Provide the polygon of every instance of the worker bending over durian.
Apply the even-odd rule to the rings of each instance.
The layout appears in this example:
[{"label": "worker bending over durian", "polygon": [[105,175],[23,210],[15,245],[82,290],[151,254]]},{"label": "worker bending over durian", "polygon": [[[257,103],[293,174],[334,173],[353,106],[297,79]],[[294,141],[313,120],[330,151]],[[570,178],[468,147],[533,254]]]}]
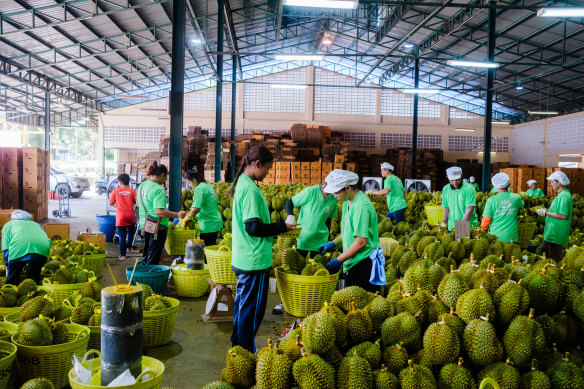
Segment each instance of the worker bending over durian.
[{"label": "worker bending over durian", "polygon": [[28,264],[27,278],[31,278],[38,284],[40,284],[41,278],[41,270],[48,258],[52,242],[39,224],[31,220],[32,216],[27,212],[21,210],[17,210],[11,213],[11,220],[2,227],[2,242],[1,247],[5,262],[7,277],[6,284],[18,285],[20,281],[20,275],[25,265]]},{"label": "worker bending over durian", "polygon": [[387,162],[381,163],[381,174],[384,179],[384,185],[382,190],[369,192],[367,194],[387,196],[388,212],[386,215],[397,223],[405,221],[405,214],[407,206],[406,203],[404,186],[400,178],[393,174],[394,166]]},{"label": "worker bending over durian", "polygon": [[335,274],[342,268],[345,274],[345,287],[352,286],[359,286],[366,290],[373,292],[378,291],[378,286],[371,283],[373,261],[377,260],[379,253],[378,247],[379,243],[377,215],[371,200],[356,186],[360,178],[356,173],[344,170],[335,169],[325,179],[326,183],[325,192],[333,194],[337,200],[343,202],[343,206],[341,226],[341,235],[333,241],[323,244],[318,251],[323,254],[342,244],[343,253],[336,258],[331,259],[326,266],[330,274]]},{"label": "worker bending over durian", "polygon": [[518,232],[517,218],[519,210],[524,208],[524,203],[520,195],[506,191],[510,184],[509,176],[505,173],[497,173],[492,177],[491,181],[494,187],[498,189],[498,195],[488,197],[483,213],[481,228],[484,232],[488,230],[491,234],[496,236],[503,242],[508,243],[511,241],[517,243],[519,239]]},{"label": "worker bending over durian", "polygon": [[476,193],[474,189],[469,183],[463,182],[462,175],[462,169],[459,167],[449,167],[446,172],[449,183],[442,189],[442,200],[443,210],[442,227],[448,227],[449,232],[454,229],[457,220],[470,221],[470,228],[478,226],[478,219],[475,211],[476,203]]}]

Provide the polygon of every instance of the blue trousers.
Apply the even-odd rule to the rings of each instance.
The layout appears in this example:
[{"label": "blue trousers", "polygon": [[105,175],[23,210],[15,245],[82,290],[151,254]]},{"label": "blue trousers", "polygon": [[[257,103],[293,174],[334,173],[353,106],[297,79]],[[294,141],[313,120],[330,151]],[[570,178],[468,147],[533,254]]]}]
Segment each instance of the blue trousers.
[{"label": "blue trousers", "polygon": [[126,226],[118,226],[116,227],[119,238],[120,250],[120,256],[126,256],[126,251],[128,247],[132,248],[134,238],[136,231],[136,223]]},{"label": "blue trousers", "polygon": [[390,218],[396,222],[394,223],[397,223],[405,221],[405,212],[407,208],[403,208],[394,212],[388,212],[385,216]]},{"label": "blue trousers", "polygon": [[7,277],[6,284],[18,285],[20,282],[20,275],[25,266],[29,264],[26,277],[34,280],[37,285],[41,285],[41,271],[48,258],[38,254],[28,254],[23,257],[13,260],[8,260],[8,255],[6,255],[6,259],[5,261]]},{"label": "blue trousers", "polygon": [[233,346],[238,345],[248,350],[254,354],[256,350],[255,337],[263,319],[265,312],[267,301],[269,282],[270,269],[259,270],[255,271],[245,271],[235,268],[233,268],[238,280],[234,302],[234,309],[233,332],[231,340]]}]

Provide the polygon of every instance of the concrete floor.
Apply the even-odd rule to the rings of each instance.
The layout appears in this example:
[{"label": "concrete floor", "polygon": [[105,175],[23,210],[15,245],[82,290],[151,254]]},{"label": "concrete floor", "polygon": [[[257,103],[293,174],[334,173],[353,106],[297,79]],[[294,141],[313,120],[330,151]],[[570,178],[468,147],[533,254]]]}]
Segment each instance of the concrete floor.
[{"label": "concrete floor", "polygon": [[[175,293],[172,278],[165,294],[180,300],[179,312],[172,339],[168,345],[144,349],[144,355],[156,358],[165,363],[165,372],[162,386],[168,386],[176,389],[183,388],[200,388],[211,382],[220,378],[221,371],[225,366],[224,360],[226,352],[231,345],[229,340],[232,332],[232,322],[204,323],[200,318],[205,309],[208,295],[200,298],[178,298]],[[89,193],[78,199],[70,199],[71,218],[52,218],[42,223],[71,223],[71,237],[76,238],[78,232],[90,228],[97,230],[95,215],[105,213],[105,196]],[[274,336],[276,330],[280,331],[290,325],[291,319],[271,314],[272,307],[279,303],[278,293],[269,295],[266,315],[256,338],[257,347],[267,346],[267,339]],[[119,246],[107,242],[106,249],[108,256],[106,262],[110,264],[116,280],[126,280],[125,268],[132,265],[136,257],[131,257],[124,261],[118,261]],[[106,267],[100,280],[104,287],[113,285],[113,281]],[[50,200],[49,213],[58,206],[58,201]],[[166,265],[172,264],[169,260],[160,263]],[[141,248],[143,243],[135,244]]]}]

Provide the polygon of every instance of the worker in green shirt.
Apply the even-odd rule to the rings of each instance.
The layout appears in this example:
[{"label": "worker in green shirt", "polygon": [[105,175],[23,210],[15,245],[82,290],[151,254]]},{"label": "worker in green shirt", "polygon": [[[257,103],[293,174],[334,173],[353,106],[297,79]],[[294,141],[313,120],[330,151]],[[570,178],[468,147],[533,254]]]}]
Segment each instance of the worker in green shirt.
[{"label": "worker in green shirt", "polygon": [[551,258],[558,262],[563,259],[563,255],[564,247],[568,245],[572,219],[573,205],[573,200],[570,192],[567,188],[570,182],[566,174],[561,171],[555,171],[547,178],[554,191],[558,193],[551,205],[549,210],[542,208],[537,210],[537,214],[545,217],[544,240],[542,246],[542,251],[546,253],[548,258]]},{"label": "worker in green shirt", "polygon": [[407,206],[406,203],[404,186],[400,178],[393,174],[394,166],[387,162],[381,163],[381,174],[384,178],[384,188],[378,191],[369,192],[366,194],[379,195],[383,195],[387,196],[388,212],[386,215],[397,223],[405,221],[405,214]]},{"label": "worker in green shirt", "polygon": [[379,243],[377,215],[371,200],[356,186],[360,178],[356,173],[344,170],[335,169],[326,178],[325,192],[333,194],[337,200],[343,202],[343,206],[341,226],[341,235],[333,241],[323,244],[318,251],[323,254],[342,244],[343,250],[342,254],[328,262],[326,267],[330,274],[337,273],[342,267],[345,274],[345,287],[352,286],[359,286],[366,290],[374,292],[379,289],[378,285],[371,283],[372,271]]},{"label": "worker in green shirt", "polygon": [[270,272],[272,264],[272,254],[273,236],[283,233],[296,227],[296,224],[286,224],[285,222],[271,223],[270,214],[266,200],[255,181],[262,181],[267,175],[273,164],[273,155],[266,147],[253,147],[245,154],[240,168],[236,175],[230,193],[233,199],[232,218],[232,253],[231,264],[237,278],[237,285],[234,303],[233,333],[231,338],[232,346],[238,345],[255,354],[255,336],[263,319],[266,307]]},{"label": "worker in green shirt", "polygon": [[537,188],[537,182],[534,180],[529,180],[527,183],[530,189],[527,190],[526,195],[528,197],[546,197],[541,189],[542,188]]},{"label": "worker in green shirt", "polygon": [[162,185],[166,182],[168,175],[168,171],[167,167],[154,161],[147,171],[147,178],[139,187],[137,193],[137,197],[139,208],[140,224],[143,231],[146,220],[146,216],[158,221],[158,227],[156,233],[152,233],[144,231],[144,240],[143,261],[149,265],[155,265],[159,264],[162,253],[168,232],[169,218],[184,218],[186,214],[184,211],[174,212],[166,209],[168,199],[165,191]]},{"label": "worker in green shirt", "polygon": [[442,189],[442,200],[443,210],[442,227],[448,227],[448,230],[453,230],[457,220],[470,221],[470,228],[478,226],[477,216],[475,211],[476,205],[476,192],[469,183],[463,182],[462,175],[462,169],[459,167],[449,167],[446,172],[449,183]]},{"label": "worker in green shirt", "polygon": [[204,242],[205,246],[215,245],[218,233],[223,227],[223,220],[218,208],[219,200],[213,186],[206,181],[203,174],[194,169],[190,169],[185,173],[184,178],[193,189],[193,200],[191,209],[183,221],[184,225],[192,218],[196,216],[199,225],[200,233],[200,237]]},{"label": "worker in green shirt", "polygon": [[479,185],[477,184],[474,176],[470,176],[469,178],[469,182],[476,192],[479,192],[480,190]]},{"label": "worker in green shirt", "polygon": [[41,277],[41,270],[47,260],[50,253],[51,241],[39,224],[31,220],[32,216],[27,212],[21,210],[17,210],[11,213],[11,220],[3,226],[1,247],[5,262],[7,277],[6,284],[18,285],[20,281],[20,275],[24,267],[28,264],[27,276],[40,285]]},{"label": "worker in green shirt", "polygon": [[497,173],[492,177],[491,181],[494,187],[498,189],[498,194],[488,198],[483,213],[481,228],[484,231],[490,230],[490,234],[497,236],[503,242],[508,243],[512,241],[517,243],[519,239],[518,232],[517,218],[519,210],[524,208],[524,203],[519,194],[513,193],[506,191],[510,184],[509,176],[505,173]]}]

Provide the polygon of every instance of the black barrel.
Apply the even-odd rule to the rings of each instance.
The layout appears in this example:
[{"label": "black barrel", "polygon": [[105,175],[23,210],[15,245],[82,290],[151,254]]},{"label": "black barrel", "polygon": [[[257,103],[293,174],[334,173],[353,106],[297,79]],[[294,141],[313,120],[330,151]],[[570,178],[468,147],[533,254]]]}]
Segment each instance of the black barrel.
[{"label": "black barrel", "polygon": [[143,333],[143,289],[139,286],[134,286],[124,289],[112,286],[101,290],[101,310],[102,314],[101,329],[101,385],[106,386],[117,377],[129,368],[132,374],[136,379],[142,371]]}]

